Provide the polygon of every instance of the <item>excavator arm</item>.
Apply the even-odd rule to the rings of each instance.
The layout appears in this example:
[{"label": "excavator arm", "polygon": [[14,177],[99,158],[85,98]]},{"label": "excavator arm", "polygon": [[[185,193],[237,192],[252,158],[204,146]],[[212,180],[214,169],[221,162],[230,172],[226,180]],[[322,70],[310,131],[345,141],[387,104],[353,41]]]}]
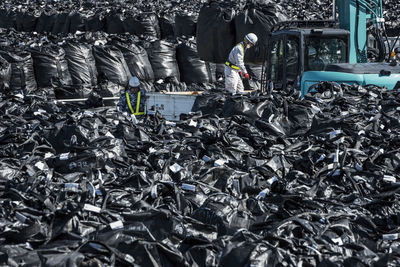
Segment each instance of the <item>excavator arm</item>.
[{"label": "excavator arm", "polygon": [[343,29],[350,31],[350,38],[349,63],[363,63],[367,62],[367,28],[369,24],[374,25],[376,35],[375,39],[382,45],[383,40],[382,36],[385,31],[382,7],[382,0],[336,0],[334,3],[334,18],[336,21],[336,12],[338,12],[339,26]]}]

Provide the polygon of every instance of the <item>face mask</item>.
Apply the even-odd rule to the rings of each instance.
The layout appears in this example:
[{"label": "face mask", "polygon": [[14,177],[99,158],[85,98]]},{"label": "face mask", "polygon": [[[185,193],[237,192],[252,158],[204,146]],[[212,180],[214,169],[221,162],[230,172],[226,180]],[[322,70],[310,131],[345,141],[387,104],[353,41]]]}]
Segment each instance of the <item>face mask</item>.
[{"label": "face mask", "polygon": [[135,93],[139,91],[139,87],[130,87],[130,91],[131,93]]},{"label": "face mask", "polygon": [[252,46],[249,44],[247,44],[246,47],[248,49]]}]

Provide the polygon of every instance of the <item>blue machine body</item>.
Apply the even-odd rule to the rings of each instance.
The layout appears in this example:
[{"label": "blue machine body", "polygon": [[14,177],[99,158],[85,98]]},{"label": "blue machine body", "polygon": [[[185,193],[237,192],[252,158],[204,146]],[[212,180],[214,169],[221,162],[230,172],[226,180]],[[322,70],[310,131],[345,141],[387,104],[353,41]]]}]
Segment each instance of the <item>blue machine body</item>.
[{"label": "blue machine body", "polygon": [[[344,83],[352,85],[357,84],[363,86],[370,85],[374,85],[387,88],[390,90],[394,89],[400,80],[400,70],[399,68],[398,73],[394,73],[387,76],[379,74],[373,74],[349,73],[333,71],[312,71],[304,72],[302,76],[301,85],[301,98],[309,92],[310,87],[322,81],[335,82],[340,84]],[[364,63],[367,64],[373,64],[371,63]]]}]

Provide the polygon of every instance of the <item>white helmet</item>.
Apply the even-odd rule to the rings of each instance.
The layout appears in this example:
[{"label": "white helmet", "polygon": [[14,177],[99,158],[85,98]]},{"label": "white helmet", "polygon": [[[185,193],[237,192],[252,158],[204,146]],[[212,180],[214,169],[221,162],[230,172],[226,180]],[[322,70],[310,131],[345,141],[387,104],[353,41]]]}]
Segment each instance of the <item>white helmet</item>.
[{"label": "white helmet", "polygon": [[250,33],[246,35],[245,38],[246,40],[254,45],[257,43],[258,39],[258,38],[254,33]]},{"label": "white helmet", "polygon": [[129,81],[129,86],[132,87],[138,87],[140,85],[140,81],[139,80],[136,76],[132,76]]}]

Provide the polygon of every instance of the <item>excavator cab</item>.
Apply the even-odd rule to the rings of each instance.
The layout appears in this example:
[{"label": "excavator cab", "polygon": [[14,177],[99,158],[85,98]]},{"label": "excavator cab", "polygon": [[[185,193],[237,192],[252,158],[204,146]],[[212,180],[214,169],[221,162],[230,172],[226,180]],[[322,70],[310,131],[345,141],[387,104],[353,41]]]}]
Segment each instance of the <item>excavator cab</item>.
[{"label": "excavator cab", "polygon": [[324,22],[318,22],[313,21],[311,26],[308,21],[301,24],[297,23],[295,27],[288,27],[288,22],[282,23],[285,27],[272,32],[270,38],[268,47],[266,60],[267,64],[265,75],[267,90],[284,90],[289,87],[297,89],[301,92],[301,97],[308,93],[312,87],[322,81],[352,84],[357,84],[361,86],[372,85],[383,86],[389,89],[399,89],[400,83],[400,66],[382,62],[374,63],[352,62],[350,41],[351,35],[348,30],[338,28],[333,25],[326,26]]},{"label": "excavator cab", "polygon": [[[400,88],[400,65],[386,55],[395,53],[394,49],[397,41],[386,52],[383,36],[385,32],[382,2],[381,0],[335,0],[332,5],[333,9],[332,20],[326,21],[287,21],[276,24],[271,31],[266,62],[267,68],[264,77],[267,81],[267,89],[286,89],[290,85],[300,90],[302,98],[316,84],[323,81],[352,84],[357,84],[361,86],[372,85],[384,87],[390,90]],[[372,34],[377,41],[378,47],[377,63],[368,62],[368,47],[367,34]]]},{"label": "excavator cab", "polygon": [[340,63],[349,63],[349,32],[345,30],[334,28],[327,28],[331,24],[326,25],[325,22],[315,22],[311,25],[307,24],[309,22],[297,22],[291,26],[273,31],[270,37],[269,48],[267,54],[267,60],[266,77],[270,84],[273,84],[275,89],[285,89],[289,86],[300,87],[301,78],[303,73],[309,71],[324,71],[329,64]]}]

